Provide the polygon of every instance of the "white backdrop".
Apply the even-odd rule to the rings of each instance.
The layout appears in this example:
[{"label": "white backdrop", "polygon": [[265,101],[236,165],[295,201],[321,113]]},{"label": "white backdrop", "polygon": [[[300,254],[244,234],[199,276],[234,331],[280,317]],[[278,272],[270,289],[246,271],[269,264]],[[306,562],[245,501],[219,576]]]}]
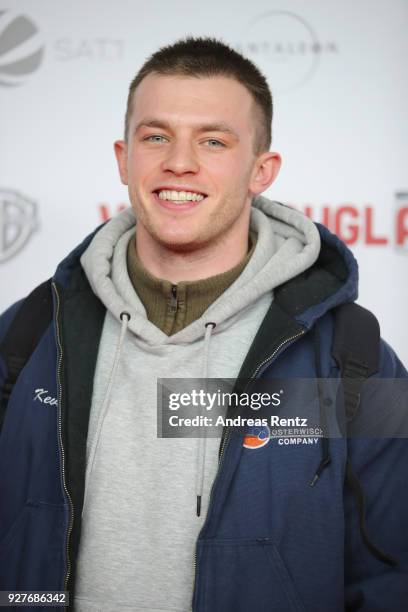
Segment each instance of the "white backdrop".
[{"label": "white backdrop", "polygon": [[265,195],[293,205],[325,223],[349,243],[360,264],[360,303],[373,310],[380,320],[383,335],[408,365],[408,327],[406,323],[408,300],[408,182],[407,171],[408,133],[408,36],[408,3],[404,0],[308,0],[253,0],[238,9],[235,0],[196,2],[184,0],[141,2],[137,0],[84,0],[9,1],[0,7],[0,128],[1,150],[0,181],[0,261],[1,283],[0,311],[30,291],[35,285],[52,274],[58,262],[107,215],[115,214],[120,206],[128,203],[127,192],[118,179],[112,144],[122,133],[128,84],[147,56],[159,47],[187,34],[218,36],[252,58],[267,74],[275,100],[273,148],[282,154],[284,163],[278,180]]}]

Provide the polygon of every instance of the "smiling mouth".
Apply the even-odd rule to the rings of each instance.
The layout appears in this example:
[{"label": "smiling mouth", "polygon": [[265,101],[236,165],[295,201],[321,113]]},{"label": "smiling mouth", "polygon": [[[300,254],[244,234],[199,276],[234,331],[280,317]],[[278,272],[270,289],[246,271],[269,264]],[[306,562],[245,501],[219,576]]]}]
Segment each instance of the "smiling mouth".
[{"label": "smiling mouth", "polygon": [[202,192],[186,191],[182,190],[180,191],[164,189],[160,189],[153,192],[158,196],[159,199],[167,201],[176,202],[199,202],[206,198],[206,194],[200,193]]}]

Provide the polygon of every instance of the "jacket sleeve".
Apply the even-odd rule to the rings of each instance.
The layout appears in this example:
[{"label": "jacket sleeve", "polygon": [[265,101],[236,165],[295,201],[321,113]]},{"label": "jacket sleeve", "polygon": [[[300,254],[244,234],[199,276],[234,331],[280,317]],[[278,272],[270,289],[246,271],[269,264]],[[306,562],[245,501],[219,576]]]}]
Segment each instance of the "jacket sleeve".
[{"label": "jacket sleeve", "polygon": [[1,432],[1,426],[4,420],[5,406],[3,400],[4,385],[8,375],[6,362],[3,350],[3,341],[7,333],[11,323],[16,315],[21,305],[24,300],[22,299],[10,306],[4,313],[0,315],[0,434]]},{"label": "jacket sleeve", "polygon": [[[369,436],[360,438],[351,437],[348,441],[348,458],[361,484],[365,500],[365,518],[366,530],[370,540],[376,547],[397,561],[395,568],[375,557],[363,541],[360,526],[356,500],[347,484],[344,493],[345,515],[345,599],[347,612],[406,612],[408,608],[408,402],[407,394],[408,373],[389,345],[381,340],[380,373],[367,382],[373,383],[371,393],[363,394],[359,411],[368,424],[376,423]],[[391,437],[389,432],[393,430],[388,421],[392,421],[394,429],[398,423],[398,437]],[[399,379],[394,385],[391,379]],[[392,392],[396,387],[398,392]]]}]

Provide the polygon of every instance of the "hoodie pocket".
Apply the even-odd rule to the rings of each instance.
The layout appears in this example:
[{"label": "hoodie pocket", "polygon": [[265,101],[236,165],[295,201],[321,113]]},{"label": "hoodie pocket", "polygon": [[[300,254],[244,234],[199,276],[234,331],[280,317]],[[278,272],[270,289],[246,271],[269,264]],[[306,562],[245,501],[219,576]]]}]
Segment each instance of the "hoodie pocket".
[{"label": "hoodie pocket", "polygon": [[223,539],[200,541],[198,547],[199,581],[195,601],[194,612],[269,612],[273,610],[277,612],[305,612],[305,607],[298,593],[292,578],[275,544],[268,538],[259,538],[255,539]]}]

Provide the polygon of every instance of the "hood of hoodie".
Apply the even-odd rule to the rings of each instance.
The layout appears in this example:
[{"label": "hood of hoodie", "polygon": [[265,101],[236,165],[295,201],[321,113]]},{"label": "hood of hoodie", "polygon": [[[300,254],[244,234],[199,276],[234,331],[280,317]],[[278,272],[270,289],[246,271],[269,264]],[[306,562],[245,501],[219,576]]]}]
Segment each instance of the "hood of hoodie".
[{"label": "hood of hoodie", "polygon": [[234,322],[237,316],[267,293],[273,295],[273,290],[311,267],[318,258],[320,250],[320,235],[316,224],[299,212],[263,197],[258,197],[253,202],[250,227],[258,236],[256,248],[248,264],[236,280],[205,312],[201,317],[174,335],[168,336],[147,320],[144,307],[134,290],[126,270],[126,251],[128,243],[135,230],[136,220],[132,209],[127,209],[107,223],[97,232],[80,260],[93,291],[118,321],[124,311],[130,315],[127,328],[146,345],[175,344],[188,344],[204,336],[206,322],[216,322],[214,334],[219,333]]}]

